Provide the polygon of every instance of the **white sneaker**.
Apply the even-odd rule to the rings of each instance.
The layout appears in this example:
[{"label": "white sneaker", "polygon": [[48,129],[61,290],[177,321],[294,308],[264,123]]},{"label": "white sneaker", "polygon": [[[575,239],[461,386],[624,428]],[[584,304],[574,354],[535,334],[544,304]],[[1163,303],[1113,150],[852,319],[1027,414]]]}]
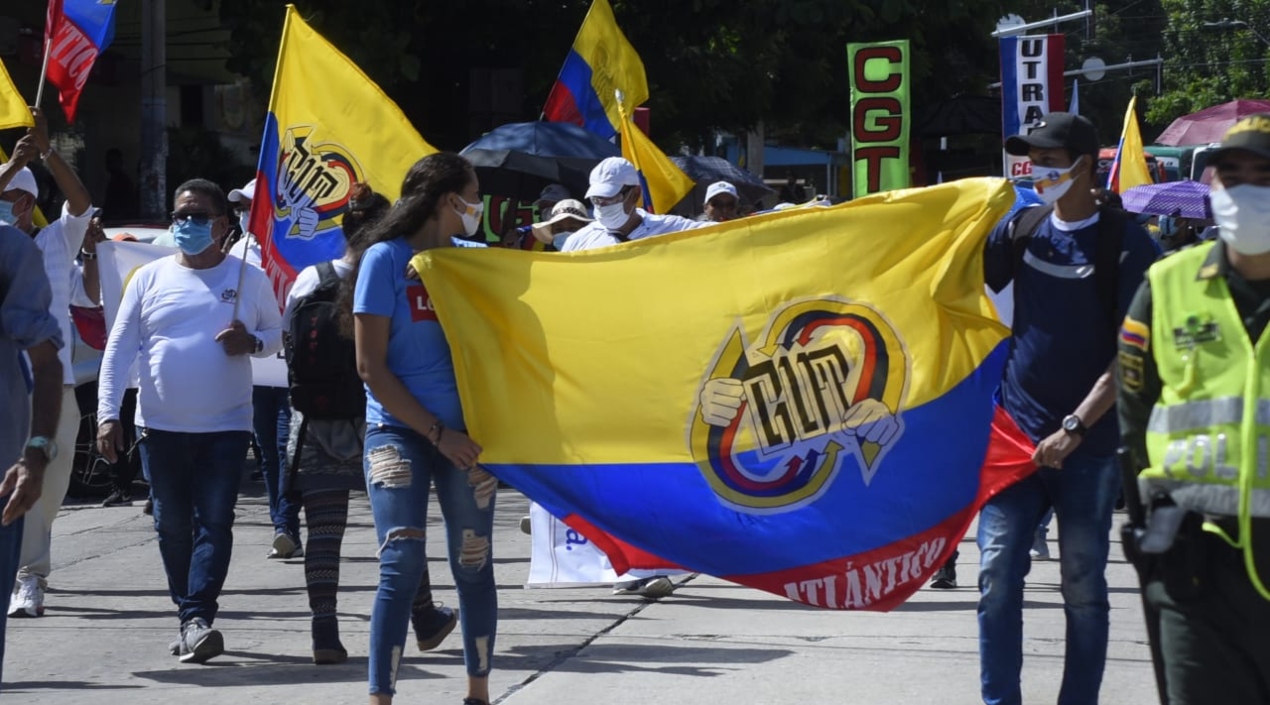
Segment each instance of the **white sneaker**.
[{"label": "white sneaker", "polygon": [[41,586],[37,576],[19,576],[15,585],[15,590],[11,598],[11,603],[8,616],[13,617],[42,617],[45,611],[44,602],[44,590]]},{"label": "white sneaker", "polygon": [[1047,543],[1044,541],[1035,541],[1033,546],[1029,553],[1033,560],[1047,561],[1051,558]]}]

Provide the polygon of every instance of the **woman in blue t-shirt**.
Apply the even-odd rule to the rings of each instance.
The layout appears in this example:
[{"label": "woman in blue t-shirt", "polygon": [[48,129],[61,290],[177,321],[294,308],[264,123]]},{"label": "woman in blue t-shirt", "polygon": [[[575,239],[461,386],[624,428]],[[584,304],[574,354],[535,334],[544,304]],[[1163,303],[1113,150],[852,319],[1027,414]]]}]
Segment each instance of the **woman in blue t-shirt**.
[{"label": "woman in blue t-shirt", "polygon": [[358,369],[368,391],[364,468],[380,550],[380,579],[370,623],[369,687],[371,704],[391,703],[416,589],[425,566],[425,530],[430,482],[435,484],[446,527],[450,564],[458,590],[465,660],[470,683],[464,705],[488,705],[488,678],[496,628],[497,606],[491,547],[496,479],[476,464],[482,448],[467,436],[448,344],[423,284],[407,276],[408,261],[421,250],[452,246],[452,236],[477,231],[483,210],[476,176],[471,164],[458,155],[439,153],[421,159],[407,173],[398,203],[364,235],[368,246],[352,274],[356,283],[352,305]]}]

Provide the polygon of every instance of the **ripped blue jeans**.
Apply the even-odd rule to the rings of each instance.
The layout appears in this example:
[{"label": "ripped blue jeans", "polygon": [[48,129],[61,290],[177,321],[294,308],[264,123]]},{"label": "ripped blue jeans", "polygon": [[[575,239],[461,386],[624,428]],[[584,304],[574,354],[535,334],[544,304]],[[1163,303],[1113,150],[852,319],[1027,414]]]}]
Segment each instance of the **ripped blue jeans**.
[{"label": "ripped blue jeans", "polygon": [[380,550],[380,579],[370,621],[369,693],[395,694],[396,679],[407,639],[411,609],[427,559],[425,537],[430,483],[435,483],[446,530],[449,561],[458,594],[465,663],[469,677],[483,677],[489,674],[497,621],[497,596],[492,557],[492,529],[497,480],[483,469],[464,471],[454,466],[426,439],[410,429],[384,425],[368,427],[365,439],[364,471]]}]

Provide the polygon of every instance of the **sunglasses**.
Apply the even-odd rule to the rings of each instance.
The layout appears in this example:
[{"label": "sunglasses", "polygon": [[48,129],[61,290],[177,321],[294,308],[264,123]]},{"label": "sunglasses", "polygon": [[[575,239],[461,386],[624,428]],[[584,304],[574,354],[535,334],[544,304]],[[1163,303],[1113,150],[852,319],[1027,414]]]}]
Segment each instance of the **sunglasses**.
[{"label": "sunglasses", "polygon": [[189,211],[187,212],[174,212],[170,214],[171,221],[175,224],[183,224],[188,221],[198,226],[206,225],[219,216],[206,211]]},{"label": "sunglasses", "polygon": [[590,199],[593,204],[597,206],[606,206],[622,202],[634,188],[630,186],[623,186],[616,196],[606,197],[595,196]]}]

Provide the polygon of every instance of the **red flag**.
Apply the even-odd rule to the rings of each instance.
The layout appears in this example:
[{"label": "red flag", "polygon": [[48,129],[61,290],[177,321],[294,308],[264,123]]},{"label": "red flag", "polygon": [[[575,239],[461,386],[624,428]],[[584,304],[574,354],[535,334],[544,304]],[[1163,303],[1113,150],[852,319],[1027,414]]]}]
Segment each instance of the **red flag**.
[{"label": "red flag", "polygon": [[95,62],[100,53],[105,50],[113,38],[115,0],[50,0],[46,18],[44,39],[48,81],[58,89],[60,102],[69,123],[73,121],[78,101]]}]

